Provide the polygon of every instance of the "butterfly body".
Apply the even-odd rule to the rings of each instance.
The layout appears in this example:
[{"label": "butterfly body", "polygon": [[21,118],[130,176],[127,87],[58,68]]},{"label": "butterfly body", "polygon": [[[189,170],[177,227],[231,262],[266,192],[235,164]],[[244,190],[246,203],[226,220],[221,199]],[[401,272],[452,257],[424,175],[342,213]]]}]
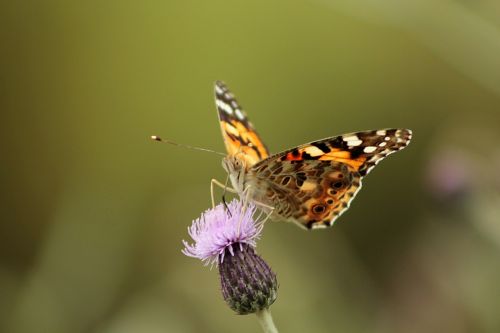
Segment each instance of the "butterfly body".
[{"label": "butterfly body", "polygon": [[320,140],[299,146],[274,155],[270,154],[240,106],[224,84],[218,81],[215,86],[216,103],[223,136],[228,155],[223,161],[223,167],[228,173],[232,186],[240,195],[247,190],[251,199],[265,207],[273,207],[273,218],[291,221],[306,229],[329,227],[345,211],[361,187],[362,178],[367,175],[378,162],[387,156],[406,147],[411,139],[411,131],[406,129],[385,129],[352,133]]},{"label": "butterfly body", "polygon": [[241,157],[237,155],[229,155],[223,159],[222,164],[223,168],[225,169],[229,176],[230,181],[234,190],[235,190],[239,193],[243,193],[247,185],[247,175],[248,171],[246,167],[246,161]]}]

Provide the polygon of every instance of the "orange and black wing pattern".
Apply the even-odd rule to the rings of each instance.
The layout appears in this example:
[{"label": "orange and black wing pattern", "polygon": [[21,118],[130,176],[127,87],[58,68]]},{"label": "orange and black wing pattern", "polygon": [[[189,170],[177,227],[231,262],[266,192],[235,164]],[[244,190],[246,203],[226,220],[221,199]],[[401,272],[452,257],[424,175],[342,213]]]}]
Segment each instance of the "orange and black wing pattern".
[{"label": "orange and black wing pattern", "polygon": [[236,155],[245,160],[247,168],[269,156],[269,152],[247,117],[245,113],[225,84],[220,81],[215,81],[215,100],[216,104],[223,137],[226,148],[229,155]]},{"label": "orange and black wing pattern", "polygon": [[275,208],[274,213],[275,217],[291,221],[303,227],[308,229],[329,227],[348,207],[361,187],[363,177],[369,173],[377,163],[389,155],[406,147],[411,139],[411,131],[406,129],[384,129],[346,134],[341,136],[324,139],[300,146],[272,156],[258,163],[251,168],[256,183],[255,187],[260,190],[257,194],[259,200]]},{"label": "orange and black wing pattern", "polygon": [[407,129],[382,129],[345,134],[340,136],[320,140],[294,148],[276,155],[272,157],[282,161],[307,160],[334,161],[348,165],[363,176],[370,172],[377,163],[389,155],[403,149],[409,144],[412,134],[411,130]]}]

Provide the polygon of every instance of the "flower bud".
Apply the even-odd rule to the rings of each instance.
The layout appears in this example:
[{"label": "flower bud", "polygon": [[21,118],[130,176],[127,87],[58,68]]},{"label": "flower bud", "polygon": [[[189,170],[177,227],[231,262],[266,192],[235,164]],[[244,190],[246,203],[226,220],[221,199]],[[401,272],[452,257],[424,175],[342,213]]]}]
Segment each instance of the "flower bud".
[{"label": "flower bud", "polygon": [[253,247],[247,244],[241,243],[235,243],[231,249],[226,249],[223,257],[218,267],[220,275],[222,293],[225,300],[229,307],[239,314],[250,314],[267,308],[274,303],[277,297],[278,282],[275,275],[265,261],[259,256],[255,252]]}]

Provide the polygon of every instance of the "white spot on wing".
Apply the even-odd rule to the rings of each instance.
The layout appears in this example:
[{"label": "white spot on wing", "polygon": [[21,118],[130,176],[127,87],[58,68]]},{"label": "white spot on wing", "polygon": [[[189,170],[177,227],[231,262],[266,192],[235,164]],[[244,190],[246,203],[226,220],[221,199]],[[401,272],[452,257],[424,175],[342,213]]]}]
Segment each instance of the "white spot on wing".
[{"label": "white spot on wing", "polygon": [[217,85],[215,85],[215,90],[217,94],[222,94],[223,92],[223,90]]},{"label": "white spot on wing", "polygon": [[362,144],[362,141],[358,139],[358,140],[347,141],[347,145],[350,146],[358,146]]},{"label": "white spot on wing", "polygon": [[216,100],[216,105],[225,112],[230,115],[234,114],[233,113],[233,109],[227,104],[221,100]]},{"label": "white spot on wing", "polygon": [[376,134],[382,136],[386,135],[387,131],[386,133],[386,130],[378,130],[377,129]]},{"label": "white spot on wing", "polygon": [[385,142],[381,142],[379,145],[379,147],[383,147],[386,146],[387,143]]},{"label": "white spot on wing", "polygon": [[360,139],[356,136],[358,135],[350,135],[352,136],[347,136],[343,137],[343,141],[355,141]]},{"label": "white spot on wing", "polygon": [[372,146],[368,146],[364,148],[363,151],[365,153],[371,153],[375,151],[376,151],[377,147]]},{"label": "white spot on wing", "polygon": [[236,109],[235,112],[236,115],[239,120],[244,120],[244,118],[245,118],[243,113],[238,109]]}]

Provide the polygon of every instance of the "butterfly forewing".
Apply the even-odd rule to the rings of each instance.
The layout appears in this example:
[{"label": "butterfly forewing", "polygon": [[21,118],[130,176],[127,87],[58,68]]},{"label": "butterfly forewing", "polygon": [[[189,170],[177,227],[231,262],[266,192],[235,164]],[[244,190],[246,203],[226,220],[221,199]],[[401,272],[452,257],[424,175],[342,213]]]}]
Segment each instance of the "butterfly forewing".
[{"label": "butterfly forewing", "polygon": [[362,175],[366,175],[380,160],[393,153],[406,147],[410,143],[412,132],[407,129],[384,129],[380,130],[373,130],[346,134],[317,141],[297,147],[274,156],[282,161],[291,160],[311,160],[334,161],[341,162],[350,165]]},{"label": "butterfly forewing", "polygon": [[226,148],[229,155],[234,155],[239,154],[240,157],[245,160],[248,167],[269,156],[268,150],[262,141],[240,105],[236,100],[234,96],[222,81],[215,82],[215,99],[223,137]]}]

